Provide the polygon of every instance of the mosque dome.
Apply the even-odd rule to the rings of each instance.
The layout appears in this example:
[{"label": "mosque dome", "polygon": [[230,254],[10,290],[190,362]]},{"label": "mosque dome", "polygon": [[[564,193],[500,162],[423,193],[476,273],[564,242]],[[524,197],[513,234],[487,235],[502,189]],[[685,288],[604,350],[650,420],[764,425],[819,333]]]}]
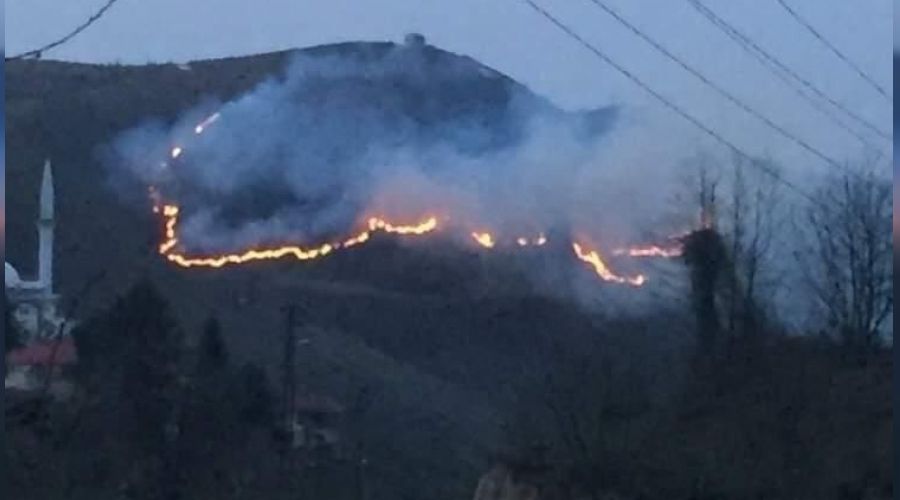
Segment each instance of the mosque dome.
[{"label": "mosque dome", "polygon": [[4,271],[5,279],[5,288],[18,288],[21,284],[21,279],[17,271],[12,265],[5,261],[5,267]]}]

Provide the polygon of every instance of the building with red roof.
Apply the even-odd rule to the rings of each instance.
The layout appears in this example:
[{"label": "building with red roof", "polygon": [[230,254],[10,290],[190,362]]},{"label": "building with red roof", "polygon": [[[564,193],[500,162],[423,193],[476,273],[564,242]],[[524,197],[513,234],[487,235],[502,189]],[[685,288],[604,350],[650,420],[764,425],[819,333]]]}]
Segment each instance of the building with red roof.
[{"label": "building with red roof", "polygon": [[66,369],[76,364],[78,360],[76,347],[73,338],[69,336],[55,339],[43,339],[11,351],[6,356],[8,371],[5,378],[5,389],[29,392],[42,389],[49,380],[52,395],[57,396],[67,394],[71,386],[64,378]]}]

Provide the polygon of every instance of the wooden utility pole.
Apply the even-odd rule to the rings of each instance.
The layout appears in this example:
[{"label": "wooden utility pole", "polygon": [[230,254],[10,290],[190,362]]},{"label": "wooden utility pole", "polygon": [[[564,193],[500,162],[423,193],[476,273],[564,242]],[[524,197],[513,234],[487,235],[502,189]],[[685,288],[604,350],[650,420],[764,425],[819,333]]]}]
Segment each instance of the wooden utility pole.
[{"label": "wooden utility pole", "polygon": [[285,314],[282,374],[282,423],[286,425],[290,424],[292,420],[292,415],[295,404],[295,390],[296,382],[295,377],[296,327],[297,310],[296,306],[292,304],[285,307]]},{"label": "wooden utility pole", "polygon": [[359,500],[368,500],[368,493],[366,477],[368,462],[367,458],[364,456],[356,457],[356,462],[355,466],[357,475],[357,496]]},{"label": "wooden utility pole", "polygon": [[286,469],[292,464],[289,458],[292,452],[293,438],[294,413],[296,406],[296,331],[299,321],[299,308],[294,304],[290,304],[283,309],[285,313],[282,376],[282,388],[280,424],[283,428],[285,442],[283,444],[282,466]]}]

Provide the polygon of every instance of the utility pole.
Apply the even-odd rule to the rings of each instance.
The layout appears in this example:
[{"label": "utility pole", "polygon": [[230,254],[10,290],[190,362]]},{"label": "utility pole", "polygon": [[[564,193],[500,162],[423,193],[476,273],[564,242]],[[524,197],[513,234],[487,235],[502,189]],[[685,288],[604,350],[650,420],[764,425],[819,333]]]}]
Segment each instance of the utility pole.
[{"label": "utility pole", "polygon": [[366,480],[368,461],[364,455],[359,457],[355,457],[357,462],[355,465],[357,476],[357,496],[359,500],[368,500],[368,492]]},{"label": "utility pole", "polygon": [[287,467],[291,465],[290,457],[293,445],[294,412],[296,407],[296,331],[299,321],[298,306],[289,303],[283,310],[285,314],[282,375],[281,421],[280,425],[284,426],[284,446],[282,458],[282,465],[288,473]]},{"label": "utility pole", "polygon": [[291,423],[294,408],[295,388],[295,374],[296,332],[295,328],[296,324],[297,310],[295,305],[291,304],[285,308],[285,314],[282,374],[282,413],[283,423],[287,424]]}]

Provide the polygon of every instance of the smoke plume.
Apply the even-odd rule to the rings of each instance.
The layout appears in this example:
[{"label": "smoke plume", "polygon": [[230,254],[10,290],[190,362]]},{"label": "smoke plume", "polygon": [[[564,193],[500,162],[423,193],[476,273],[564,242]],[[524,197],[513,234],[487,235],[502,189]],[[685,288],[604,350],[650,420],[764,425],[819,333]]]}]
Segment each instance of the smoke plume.
[{"label": "smoke plume", "polygon": [[[424,46],[374,44],[369,47],[322,55],[296,55],[281,76],[271,78],[232,102],[190,110],[174,124],[148,123],[123,133],[112,145],[112,164],[181,205],[180,243],[193,250],[230,250],[270,243],[306,243],[345,233],[366,216],[375,214],[404,219],[435,213],[465,228],[483,228],[502,234],[528,234],[572,225],[574,212],[583,210],[584,197],[575,197],[582,171],[595,165],[616,115],[614,107],[576,114],[561,111],[508,78],[469,59]],[[199,135],[195,127],[212,116]],[[171,148],[183,148],[174,159]]]}]

